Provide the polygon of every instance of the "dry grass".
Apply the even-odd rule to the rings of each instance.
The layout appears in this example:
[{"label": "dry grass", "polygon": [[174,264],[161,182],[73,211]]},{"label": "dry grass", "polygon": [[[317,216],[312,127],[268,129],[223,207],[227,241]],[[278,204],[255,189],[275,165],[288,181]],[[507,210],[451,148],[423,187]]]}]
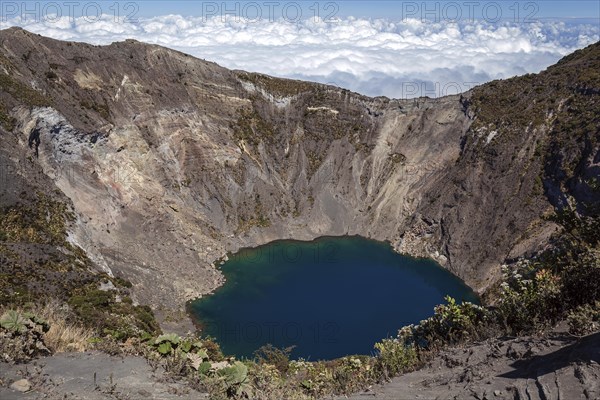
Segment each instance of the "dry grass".
[{"label": "dry grass", "polygon": [[34,312],[49,323],[50,327],[49,331],[45,333],[44,338],[46,345],[54,352],[71,352],[69,351],[81,352],[87,350],[90,346],[90,341],[94,336],[94,331],[90,329],[69,322],[69,318],[70,311],[68,307],[57,302],[49,302]]},{"label": "dry grass", "polygon": [[67,305],[62,304],[57,301],[49,301],[48,303],[42,304],[36,304],[26,309],[18,308],[16,310],[21,312],[25,311],[30,312],[44,319],[49,324],[50,328],[43,336],[44,343],[53,353],[68,352],[80,352],[85,351],[92,346],[90,341],[95,335],[92,329],[86,328],[72,322],[72,313]]}]

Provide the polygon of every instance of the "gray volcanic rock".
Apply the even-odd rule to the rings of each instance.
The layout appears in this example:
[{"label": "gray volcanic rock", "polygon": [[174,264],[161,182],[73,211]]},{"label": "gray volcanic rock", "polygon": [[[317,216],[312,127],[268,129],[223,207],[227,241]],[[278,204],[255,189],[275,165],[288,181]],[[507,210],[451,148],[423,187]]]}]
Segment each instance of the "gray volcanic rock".
[{"label": "gray volcanic rock", "polygon": [[428,365],[417,371],[394,378],[389,384],[373,387],[370,391],[349,396],[351,400],[366,399],[505,399],[530,400],[563,398],[574,399],[600,399],[600,335],[599,332],[579,340],[558,329],[543,337],[530,337],[490,340],[463,348],[456,348],[445,350]]},{"label": "gray volcanic rock", "polygon": [[[174,379],[160,369],[153,368],[143,357],[128,356],[124,357],[115,357],[95,352],[86,353],[64,353],[40,359],[26,365],[15,365],[0,363],[0,368],[4,382],[0,382],[0,396],[3,400],[24,399],[83,399],[87,400],[126,399],[136,400],[149,399],[165,400],[170,399],[207,399],[208,395],[192,388],[184,382]],[[18,378],[25,375],[28,380]],[[8,382],[18,379],[9,386]],[[28,390],[20,390],[28,386]]]},{"label": "gray volcanic rock", "polygon": [[495,139],[494,130],[472,129],[477,110],[470,106],[472,93],[435,99],[396,100],[367,97],[335,87],[235,71],[168,49],[129,40],[103,47],[57,41],[12,28],[0,32],[2,148],[15,154],[26,154],[71,202],[78,218],[70,236],[102,270],[132,280],[137,301],[164,310],[183,307],[184,302],[212,291],[224,281],[213,263],[230,251],[279,239],[310,239],[325,235],[357,234],[390,242],[399,252],[434,258],[481,293],[497,280],[501,263],[542,247],[554,227],[541,216],[553,207],[550,201],[533,187],[543,168],[543,155],[534,151],[548,130],[534,129],[508,143]]}]

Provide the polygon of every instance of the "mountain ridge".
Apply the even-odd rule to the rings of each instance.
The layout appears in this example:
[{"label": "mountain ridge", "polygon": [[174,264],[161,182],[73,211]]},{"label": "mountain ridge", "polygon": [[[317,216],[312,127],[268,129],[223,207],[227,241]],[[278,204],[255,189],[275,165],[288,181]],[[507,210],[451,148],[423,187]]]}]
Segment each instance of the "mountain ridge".
[{"label": "mountain ridge", "polygon": [[[261,74],[233,71],[167,48],[128,40],[105,46],[63,42],[38,36],[19,29],[0,31],[1,67],[0,118],[5,154],[1,160],[15,171],[23,171],[26,158],[42,175],[46,192],[52,186],[71,202],[76,217],[70,229],[70,240],[80,246],[99,269],[132,280],[135,300],[159,310],[181,309],[186,301],[211,292],[223,282],[214,264],[229,252],[279,239],[312,239],[318,236],[356,234],[390,242],[398,252],[433,258],[483,295],[499,281],[501,265],[544,249],[559,227],[544,216],[569,204],[584,212],[583,204],[598,202],[598,194],[587,181],[597,173],[598,144],[593,129],[598,108],[597,78],[593,71],[600,64],[598,43],[567,57],[540,74],[487,83],[460,95],[408,100],[369,97],[327,85],[269,77]],[[591,111],[573,131],[573,138],[554,134],[557,116],[567,115],[561,101],[576,109],[586,107]],[[571,87],[551,78],[554,71],[579,65],[579,75],[570,73]],[[29,148],[31,132],[39,132],[39,147]],[[570,159],[577,164],[569,174],[565,174],[563,160]],[[526,111],[533,124],[519,123],[519,111]],[[549,93],[535,89],[546,79],[553,88]],[[2,207],[14,204],[14,195],[3,197]],[[512,103],[523,87],[528,90],[521,102]],[[549,95],[562,97],[555,103],[545,102]],[[574,142],[565,150],[559,149],[562,142]]]}]

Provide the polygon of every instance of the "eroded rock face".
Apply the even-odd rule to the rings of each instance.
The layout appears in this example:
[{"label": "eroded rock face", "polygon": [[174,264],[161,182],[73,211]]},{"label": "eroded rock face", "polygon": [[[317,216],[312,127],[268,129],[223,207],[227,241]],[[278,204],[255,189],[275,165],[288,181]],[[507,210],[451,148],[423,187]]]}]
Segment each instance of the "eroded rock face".
[{"label": "eroded rock face", "polygon": [[[532,132],[510,146],[495,144],[493,134],[470,130],[474,117],[466,94],[435,99],[397,100],[370,98],[331,86],[280,79],[224,69],[215,64],[157,46],[128,41],[102,47],[56,41],[11,28],[0,33],[3,91],[1,96],[5,135],[17,136],[19,150],[35,158],[36,140],[28,150],[30,135],[37,130],[40,141],[36,162],[72,202],[78,218],[72,229],[72,240],[85,250],[98,267],[133,281],[138,301],[167,309],[182,306],[186,300],[211,292],[223,282],[213,263],[227,252],[284,238],[309,239],[325,235],[357,234],[389,242],[401,252],[435,258],[477,290],[484,290],[498,275],[498,267],[508,256],[516,257],[534,249],[548,237],[541,234],[522,236],[528,227],[537,224],[540,233],[551,231],[551,224],[540,220],[540,213],[550,205],[543,195],[531,196],[531,181],[536,177],[542,162],[522,146],[544,134]],[[481,155],[475,148],[502,154],[495,158]],[[478,135],[485,135],[478,146],[466,146]],[[520,207],[528,200],[531,207]]]}]

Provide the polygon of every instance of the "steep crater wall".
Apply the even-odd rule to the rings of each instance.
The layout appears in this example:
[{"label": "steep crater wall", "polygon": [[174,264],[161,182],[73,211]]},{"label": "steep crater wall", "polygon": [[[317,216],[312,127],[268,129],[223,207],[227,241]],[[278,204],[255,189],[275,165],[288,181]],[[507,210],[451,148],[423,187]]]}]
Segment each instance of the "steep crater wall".
[{"label": "steep crater wall", "polygon": [[185,301],[214,290],[223,280],[213,263],[229,251],[287,238],[310,239],[320,236],[354,234],[390,242],[399,252],[434,258],[481,293],[499,277],[499,267],[504,261],[533,251],[546,241],[554,226],[541,217],[551,206],[537,183],[544,163],[537,144],[545,140],[549,128],[543,123],[514,138],[505,138],[489,126],[473,124],[478,119],[472,93],[435,99],[395,100],[367,97],[334,87],[235,71],[164,48],[129,41],[102,47],[44,39],[17,28],[0,32],[3,90],[0,97],[3,135],[15,135],[19,152],[33,159],[72,202],[78,217],[71,236],[100,268],[132,280],[138,300],[159,309],[181,308]]}]

